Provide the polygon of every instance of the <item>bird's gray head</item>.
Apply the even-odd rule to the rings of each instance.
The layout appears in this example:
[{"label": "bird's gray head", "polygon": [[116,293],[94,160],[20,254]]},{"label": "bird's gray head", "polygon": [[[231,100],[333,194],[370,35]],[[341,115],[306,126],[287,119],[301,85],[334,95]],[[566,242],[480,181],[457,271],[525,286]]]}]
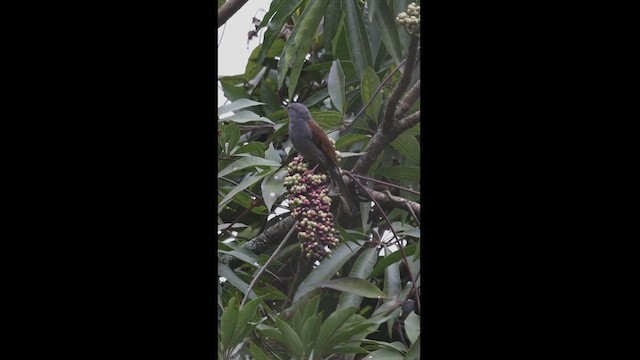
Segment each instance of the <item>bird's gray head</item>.
[{"label": "bird's gray head", "polygon": [[290,119],[294,118],[298,120],[302,120],[306,121],[311,120],[311,116],[309,111],[308,109],[305,105],[298,103],[292,103],[288,105],[288,110]]}]

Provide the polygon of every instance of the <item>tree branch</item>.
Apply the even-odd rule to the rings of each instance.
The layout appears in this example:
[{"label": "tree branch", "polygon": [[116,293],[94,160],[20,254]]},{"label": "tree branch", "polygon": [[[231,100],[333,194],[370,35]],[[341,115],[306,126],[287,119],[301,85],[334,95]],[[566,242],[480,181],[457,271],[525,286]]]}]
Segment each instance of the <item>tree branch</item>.
[{"label": "tree branch", "polygon": [[420,117],[421,113],[420,110],[419,110],[414,113],[398,121],[397,125],[397,129],[401,132],[405,131],[406,130],[420,122]]},{"label": "tree branch", "polygon": [[405,209],[408,205],[418,218],[420,217],[420,203],[417,203],[398,196],[391,195],[388,191],[384,192],[380,192],[372,189],[368,189],[371,196],[383,207],[387,209],[392,208],[396,208]]},{"label": "tree branch", "polygon": [[419,44],[419,38],[413,35],[410,40],[406,62],[404,66],[404,71],[398,83],[387,100],[382,120],[376,132],[364,150],[362,155],[358,158],[352,170],[354,174],[362,175],[366,174],[371,166],[382,152],[394,140],[404,131],[409,128],[406,125],[420,119],[419,112],[404,119],[400,119],[417,98],[420,92],[420,81],[400,100],[402,95],[407,89],[410,83],[412,74],[417,60],[417,51]]},{"label": "tree branch", "polygon": [[407,60],[404,69],[404,71],[398,83],[389,97],[385,109],[381,127],[385,130],[392,129],[396,107],[401,96],[407,89],[410,83],[417,57],[417,51],[419,40],[416,36],[412,36],[410,39],[407,55]]},{"label": "tree branch", "polygon": [[248,0],[228,0],[219,8],[217,12],[218,24],[218,29],[229,20],[229,18],[237,12],[240,8],[246,4]]},{"label": "tree branch", "polygon": [[[253,239],[246,242],[241,246],[257,254],[265,253],[276,244],[280,242],[295,223],[296,221],[293,217],[290,216],[280,221],[267,229],[262,233]],[[241,264],[242,261],[233,256],[225,254],[226,255],[221,256],[221,262],[233,269],[235,267]]]},{"label": "tree branch", "polygon": [[418,80],[414,86],[410,89],[398,103],[394,116],[395,119],[400,119],[405,115],[408,110],[419,97],[420,93],[421,80]]}]

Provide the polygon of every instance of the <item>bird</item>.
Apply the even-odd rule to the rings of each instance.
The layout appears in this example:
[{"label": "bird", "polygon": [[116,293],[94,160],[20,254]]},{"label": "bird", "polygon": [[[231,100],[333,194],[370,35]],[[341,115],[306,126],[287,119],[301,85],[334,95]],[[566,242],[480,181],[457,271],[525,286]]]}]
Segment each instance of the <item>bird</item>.
[{"label": "bird", "polygon": [[289,136],[293,145],[300,154],[307,160],[318,164],[327,171],[332,179],[338,186],[343,196],[345,203],[347,212],[353,214],[357,200],[352,192],[347,189],[338,166],[335,150],[331,141],[322,129],[312,117],[308,109],[305,105],[298,103],[291,103],[287,106],[290,120],[289,123]]}]

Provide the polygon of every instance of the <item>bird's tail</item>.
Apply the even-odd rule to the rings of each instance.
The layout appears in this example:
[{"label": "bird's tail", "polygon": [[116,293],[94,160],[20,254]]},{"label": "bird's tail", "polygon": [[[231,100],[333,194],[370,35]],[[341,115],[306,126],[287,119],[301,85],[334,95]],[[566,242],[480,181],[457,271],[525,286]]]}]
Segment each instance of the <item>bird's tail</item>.
[{"label": "bird's tail", "polygon": [[359,201],[354,192],[350,192],[343,180],[339,168],[336,166],[330,170],[331,176],[338,185],[341,193],[341,198],[346,207],[346,211],[351,214],[355,214],[356,210],[357,210]]}]

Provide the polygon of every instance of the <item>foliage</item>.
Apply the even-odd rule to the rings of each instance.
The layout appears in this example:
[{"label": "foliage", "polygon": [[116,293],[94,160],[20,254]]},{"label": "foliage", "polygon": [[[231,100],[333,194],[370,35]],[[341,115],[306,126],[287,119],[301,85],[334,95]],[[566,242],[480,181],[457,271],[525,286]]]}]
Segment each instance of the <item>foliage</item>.
[{"label": "foliage", "polygon": [[[340,242],[328,258],[314,264],[305,258],[295,236],[273,253],[291,227],[278,230],[290,215],[284,182],[288,158],[295,153],[288,138],[287,102],[298,102],[306,105],[314,118],[333,140],[341,155],[341,168],[348,170],[369,151],[381,130],[385,113],[398,109],[388,106],[405,70],[402,66],[407,57],[413,55],[410,44],[420,34],[408,34],[405,26],[396,22],[396,15],[408,9],[419,16],[419,7],[410,7],[407,0],[372,1],[346,0],[274,0],[259,26],[265,40],[253,51],[243,74],[218,77],[221,87],[229,102],[218,107],[218,274],[225,279],[218,284],[219,359],[372,359],[418,359],[420,350],[419,299],[420,283],[420,226],[415,214],[401,203],[388,201],[384,206],[365,200],[368,191],[419,203],[420,127],[419,122],[391,137],[359,180],[368,190],[358,190],[361,199],[360,212],[351,220],[336,214]],[[419,116],[420,104],[413,97],[401,117]],[[419,68],[407,70],[407,87],[419,87]],[[403,100],[409,91],[401,90]]]}]

